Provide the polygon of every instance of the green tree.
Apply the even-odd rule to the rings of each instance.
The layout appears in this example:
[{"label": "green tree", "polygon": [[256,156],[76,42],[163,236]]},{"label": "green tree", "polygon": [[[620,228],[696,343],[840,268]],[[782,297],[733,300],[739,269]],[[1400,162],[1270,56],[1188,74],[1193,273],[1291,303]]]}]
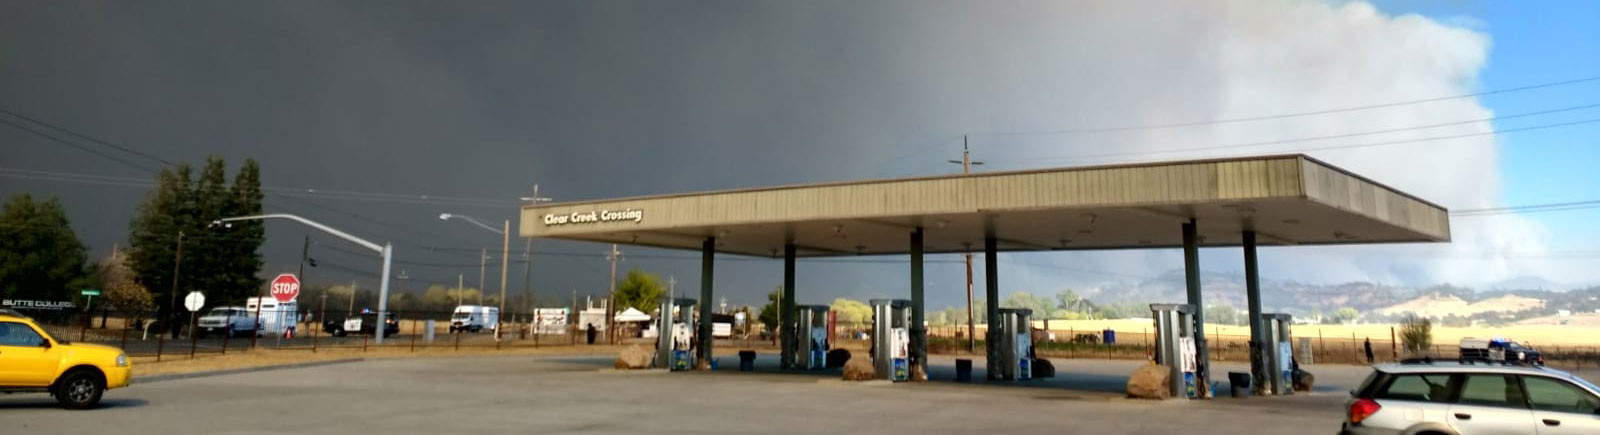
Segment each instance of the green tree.
[{"label": "green tree", "polygon": [[1346,324],[1351,322],[1358,318],[1359,313],[1356,309],[1349,307],[1342,307],[1336,311],[1336,317],[1341,324]]},{"label": "green tree", "polygon": [[767,295],[767,303],[760,308],[758,316],[758,320],[769,328],[776,329],[779,325],[779,312],[782,296],[783,287],[779,285],[776,289]]},{"label": "green tree", "polygon": [[627,272],[625,279],[618,283],[615,295],[617,302],[616,310],[619,312],[631,307],[647,313],[656,308],[660,297],[665,294],[666,289],[657,275],[644,272],[634,267]]},{"label": "green tree", "polygon": [[1237,325],[1241,324],[1241,315],[1237,309],[1229,305],[1219,305],[1207,306],[1204,312],[1204,319],[1207,324],[1216,324]]},{"label": "green tree", "polygon": [[77,293],[74,287],[85,282],[88,275],[85,268],[87,261],[86,249],[75,235],[58,200],[34,201],[29,194],[13,196],[0,210],[0,295],[10,298],[45,300],[69,300]]},{"label": "green tree", "polygon": [[1042,319],[1053,314],[1057,306],[1057,302],[1046,298],[1036,296],[1024,291],[1019,291],[1012,294],[1003,302],[1001,306],[1007,308],[1020,308],[1032,310],[1033,319]]},{"label": "green tree", "polygon": [[135,279],[133,272],[126,264],[126,255],[121,253],[115,253],[99,266],[99,273],[105,303],[129,315],[130,318],[141,319],[145,313],[155,308],[153,297],[149,291]]},{"label": "green tree", "polygon": [[830,306],[830,310],[836,313],[836,321],[840,323],[854,324],[858,324],[870,322],[873,316],[871,307],[861,302],[844,298],[837,298]]},{"label": "green tree", "polygon": [[[220,288],[237,289],[243,292],[258,293],[257,289],[264,289],[265,283],[259,274],[263,263],[259,249],[265,239],[265,223],[261,221],[238,221],[226,232],[228,243],[220,248],[222,254],[219,281]],[[263,213],[262,203],[264,196],[260,187],[260,166],[252,159],[245,159],[226,195],[224,217],[258,215]]]},{"label": "green tree", "polygon": [[1399,335],[1404,347],[1408,354],[1413,356],[1425,354],[1432,347],[1431,321],[1425,318],[1414,315],[1408,315],[1402,320]]},{"label": "green tree", "polygon": [[158,308],[164,317],[174,310],[173,274],[176,251],[181,231],[183,256],[176,292],[204,291],[210,300],[219,304],[236,303],[261,292],[263,283],[258,276],[261,263],[257,252],[264,238],[264,227],[260,221],[235,222],[224,228],[210,228],[211,222],[224,217],[261,213],[261,195],[259,183],[259,168],[254,161],[246,160],[231,188],[226,185],[225,162],[214,157],[207,160],[197,180],[191,167],[185,163],[163,169],[157,176],[157,187],[149,192],[130,223],[130,245],[129,264],[139,282],[152,291]]},{"label": "green tree", "polygon": [[1057,308],[1072,312],[1082,313],[1090,311],[1086,307],[1088,301],[1084,299],[1072,289],[1064,289],[1056,295]]}]

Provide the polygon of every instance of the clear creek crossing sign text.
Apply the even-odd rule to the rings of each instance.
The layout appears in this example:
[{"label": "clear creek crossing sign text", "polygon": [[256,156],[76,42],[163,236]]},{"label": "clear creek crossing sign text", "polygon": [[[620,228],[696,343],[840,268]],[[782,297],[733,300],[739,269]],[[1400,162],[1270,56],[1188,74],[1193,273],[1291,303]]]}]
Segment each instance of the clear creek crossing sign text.
[{"label": "clear creek crossing sign text", "polygon": [[543,217],[544,225],[553,226],[573,224],[582,224],[604,222],[619,222],[630,221],[637,223],[642,222],[643,211],[639,209],[627,209],[623,210],[607,210],[583,212],[576,212],[569,214],[548,214]]}]

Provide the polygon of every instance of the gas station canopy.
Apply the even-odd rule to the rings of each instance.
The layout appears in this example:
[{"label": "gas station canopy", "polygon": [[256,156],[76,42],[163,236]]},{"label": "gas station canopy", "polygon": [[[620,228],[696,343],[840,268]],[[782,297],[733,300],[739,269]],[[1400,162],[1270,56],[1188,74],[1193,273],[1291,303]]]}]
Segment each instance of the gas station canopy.
[{"label": "gas station canopy", "polygon": [[715,252],[781,258],[786,243],[795,244],[797,256],[808,257],[909,253],[908,234],[920,226],[925,232],[925,253],[982,251],[986,236],[993,235],[1000,251],[1072,250],[1182,247],[1180,224],[1196,220],[1200,246],[1238,246],[1243,232],[1253,230],[1263,245],[1359,244],[1449,241],[1450,235],[1446,209],[1304,155],[1278,155],[1237,158],[1000,172],[785,186],[523,206],[519,236],[700,250],[707,238],[715,238]]}]

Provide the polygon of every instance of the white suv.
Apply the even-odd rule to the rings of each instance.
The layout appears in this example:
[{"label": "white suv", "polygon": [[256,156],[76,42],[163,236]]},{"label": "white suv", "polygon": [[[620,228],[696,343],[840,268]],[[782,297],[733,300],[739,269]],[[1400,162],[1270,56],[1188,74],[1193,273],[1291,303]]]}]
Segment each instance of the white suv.
[{"label": "white suv", "polygon": [[1346,405],[1348,419],[1343,423],[1341,434],[1358,435],[1389,434],[1402,435],[1425,434],[1456,435],[1492,434],[1600,434],[1600,387],[1566,372],[1534,366],[1448,361],[1417,361],[1381,365],[1355,390]]}]

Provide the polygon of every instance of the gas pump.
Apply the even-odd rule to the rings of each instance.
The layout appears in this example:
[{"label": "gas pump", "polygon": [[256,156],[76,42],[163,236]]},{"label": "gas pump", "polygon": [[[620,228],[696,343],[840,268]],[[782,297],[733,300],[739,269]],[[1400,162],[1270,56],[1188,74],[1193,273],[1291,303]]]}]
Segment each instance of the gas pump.
[{"label": "gas pump", "polygon": [[1197,398],[1199,388],[1196,384],[1196,373],[1197,368],[1193,318],[1195,306],[1187,304],[1150,304],[1155,320],[1157,333],[1156,352],[1156,363],[1168,366],[1170,370],[1170,390],[1172,397]]},{"label": "gas pump", "polygon": [[656,355],[653,366],[660,368],[666,368],[672,371],[690,370],[694,365],[694,357],[690,347],[694,340],[695,310],[697,300],[689,298],[677,298],[661,297],[659,301],[659,314],[657,320],[658,339]]},{"label": "gas pump", "polygon": [[796,356],[796,366],[804,370],[812,370],[826,368],[826,353],[829,348],[827,322],[829,307],[825,305],[801,305],[796,307],[796,320],[798,321],[797,334],[800,338],[799,349]]},{"label": "gas pump", "polygon": [[1031,380],[1031,356],[1032,352],[1031,325],[1031,309],[1001,308],[999,312],[1000,319],[997,323],[1001,362],[998,366],[1000,369],[1001,379],[1012,380]]},{"label": "gas pump", "polygon": [[1292,321],[1292,315],[1284,313],[1262,313],[1260,323],[1264,330],[1262,337],[1266,340],[1263,358],[1269,380],[1262,385],[1271,387],[1265,394],[1280,395],[1293,395],[1293,351],[1291,343],[1290,325]]},{"label": "gas pump", "polygon": [[901,299],[874,299],[869,301],[874,311],[872,342],[872,353],[876,378],[894,381],[905,381],[909,379],[909,313],[910,301]]}]

